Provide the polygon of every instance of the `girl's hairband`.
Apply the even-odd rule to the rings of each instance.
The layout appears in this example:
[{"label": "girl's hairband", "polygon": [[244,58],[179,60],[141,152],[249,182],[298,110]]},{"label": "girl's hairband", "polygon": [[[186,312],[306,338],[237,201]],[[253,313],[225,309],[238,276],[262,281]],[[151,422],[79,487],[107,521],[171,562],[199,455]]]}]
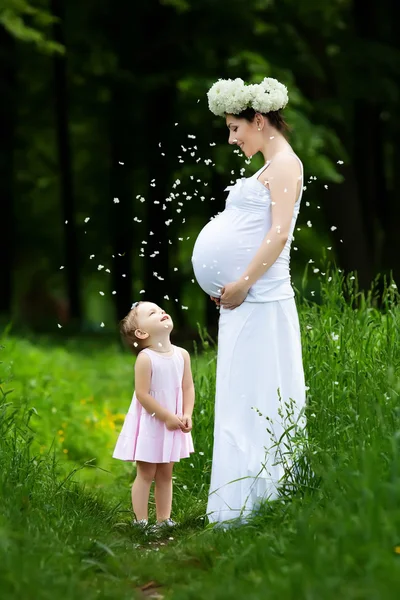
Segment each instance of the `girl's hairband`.
[{"label": "girl's hairband", "polygon": [[138,302],[134,302],[131,307],[131,310],[135,308],[136,308],[136,306],[140,303]]}]

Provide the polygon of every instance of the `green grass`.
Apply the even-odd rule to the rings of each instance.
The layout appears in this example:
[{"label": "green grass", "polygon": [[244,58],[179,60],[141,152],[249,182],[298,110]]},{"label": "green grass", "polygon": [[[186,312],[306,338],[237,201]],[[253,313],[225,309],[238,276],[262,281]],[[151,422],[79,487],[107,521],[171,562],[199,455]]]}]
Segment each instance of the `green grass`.
[{"label": "green grass", "polygon": [[212,344],[202,343],[202,354],[192,357],[197,395],[194,434],[196,454],[176,466],[174,516],[182,526],[163,537],[136,532],[131,528],[130,488],[134,475],[133,467],[110,458],[114,444],[132,393],[132,358],[115,345],[83,340],[24,339],[3,335],[0,405],[0,587],[2,599],[71,599],[157,597],[184,599],[270,598],[342,599],[397,599],[400,580],[400,496],[400,313],[397,290],[388,285],[379,311],[373,292],[366,298],[359,294],[353,279],[344,280],[335,272],[332,281],[323,278],[317,291],[322,303],[318,306],[303,299],[299,304],[308,399],[308,431],[307,464],[296,480],[293,496],[266,505],[250,524],[224,532],[206,527],[204,518],[211,461],[213,404],[215,381],[215,350]]}]

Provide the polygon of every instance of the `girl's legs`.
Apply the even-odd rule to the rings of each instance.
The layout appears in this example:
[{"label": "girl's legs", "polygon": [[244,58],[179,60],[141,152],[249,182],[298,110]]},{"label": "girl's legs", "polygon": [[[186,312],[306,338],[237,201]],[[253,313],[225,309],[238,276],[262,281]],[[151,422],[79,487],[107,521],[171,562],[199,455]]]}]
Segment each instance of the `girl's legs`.
[{"label": "girl's legs", "polygon": [[170,519],[172,506],[172,472],[174,463],[163,463],[157,464],[155,479],[155,497],[157,521],[160,522]]},{"label": "girl's legs", "polygon": [[138,521],[143,520],[148,520],[148,507],[149,495],[152,482],[155,479],[157,464],[153,463],[149,463],[141,461],[136,461],[137,470],[137,474],[134,482],[132,486],[132,503],[133,511]]}]

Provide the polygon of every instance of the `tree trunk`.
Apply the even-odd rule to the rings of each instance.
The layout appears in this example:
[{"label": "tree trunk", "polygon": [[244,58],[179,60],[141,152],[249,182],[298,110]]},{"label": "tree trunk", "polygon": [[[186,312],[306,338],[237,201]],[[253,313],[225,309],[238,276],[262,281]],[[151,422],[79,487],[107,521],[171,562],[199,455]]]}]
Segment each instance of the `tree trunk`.
[{"label": "tree trunk", "polygon": [[[156,93],[151,94],[147,102],[147,108],[145,120],[148,127],[146,134],[146,154],[151,157],[148,170],[149,186],[146,196],[148,243],[146,248],[145,269],[145,282],[146,296],[159,305],[165,304],[164,296],[168,295],[172,300],[179,299],[176,287],[173,292],[172,283],[171,269],[175,266],[170,264],[170,245],[168,241],[176,227],[165,224],[171,219],[177,220],[179,213],[174,212],[178,208],[176,199],[171,202],[166,201],[172,189],[171,173],[172,169],[172,162],[170,157],[173,152],[173,137],[171,123],[173,117],[175,94],[174,81],[171,85],[160,87]],[[154,119],[159,110],[160,97],[162,100],[163,112],[165,116],[161,119]],[[166,157],[161,154],[161,149],[165,150]],[[160,141],[162,145],[162,149],[158,147]]]},{"label": "tree trunk", "polygon": [[[60,176],[60,188],[64,233],[65,255],[65,267],[66,284],[71,318],[81,322],[82,314],[79,280],[79,261],[77,243],[77,233],[75,223],[75,203],[73,187],[69,129],[69,112],[66,56],[54,55],[54,80],[55,86],[54,90],[56,121],[56,129]],[[54,26],[54,39],[65,47],[64,20],[64,0],[51,0],[51,12],[57,20]]]},{"label": "tree trunk", "polygon": [[0,187],[2,231],[0,237],[1,274],[0,297],[0,314],[11,315],[12,309],[13,272],[14,258],[14,155],[15,96],[14,92],[15,84],[16,62],[15,43],[11,36],[6,32],[4,28],[0,27],[0,96],[2,100],[3,107],[0,113],[0,127],[2,148],[0,152]]},{"label": "tree trunk", "polygon": [[[132,250],[134,242],[133,235],[133,191],[130,179],[132,173],[134,160],[132,156],[130,130],[126,131],[126,114],[129,109],[126,105],[131,96],[129,92],[121,81],[114,81],[112,96],[110,122],[110,156],[111,160],[110,171],[110,192],[108,200],[111,242],[114,259],[112,265],[112,281],[116,314],[118,320],[122,319],[129,311],[133,301],[132,290]],[[119,201],[114,203],[114,198]]]},{"label": "tree trunk", "polygon": [[[389,116],[386,126],[386,158],[387,162],[386,167],[387,177],[389,181],[388,200],[386,207],[386,214],[382,216],[386,233],[383,251],[383,263],[387,272],[391,270],[396,283],[400,288],[400,237],[399,233],[400,219],[400,203],[398,197],[398,191],[400,188],[400,152],[399,141],[400,129],[398,116],[400,112],[399,101],[388,108]],[[397,0],[385,0],[382,4],[381,9],[384,18],[388,20],[389,25],[384,36],[384,40],[389,42],[395,48],[397,48],[400,35],[400,24],[399,19],[395,18],[398,8]]]}]

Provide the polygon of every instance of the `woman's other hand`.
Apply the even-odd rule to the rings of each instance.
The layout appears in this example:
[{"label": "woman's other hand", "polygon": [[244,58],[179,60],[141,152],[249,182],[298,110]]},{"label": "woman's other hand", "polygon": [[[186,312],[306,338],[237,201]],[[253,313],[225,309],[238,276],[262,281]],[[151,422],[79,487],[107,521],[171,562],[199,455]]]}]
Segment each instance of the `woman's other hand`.
[{"label": "woman's other hand", "polygon": [[224,308],[232,310],[232,309],[236,308],[242,304],[246,298],[248,294],[249,288],[245,281],[237,281],[228,284],[222,288],[221,293],[220,303]]},{"label": "woman's other hand", "polygon": [[210,296],[210,299],[217,305],[215,306],[220,306],[220,299],[221,298],[217,297]]}]

